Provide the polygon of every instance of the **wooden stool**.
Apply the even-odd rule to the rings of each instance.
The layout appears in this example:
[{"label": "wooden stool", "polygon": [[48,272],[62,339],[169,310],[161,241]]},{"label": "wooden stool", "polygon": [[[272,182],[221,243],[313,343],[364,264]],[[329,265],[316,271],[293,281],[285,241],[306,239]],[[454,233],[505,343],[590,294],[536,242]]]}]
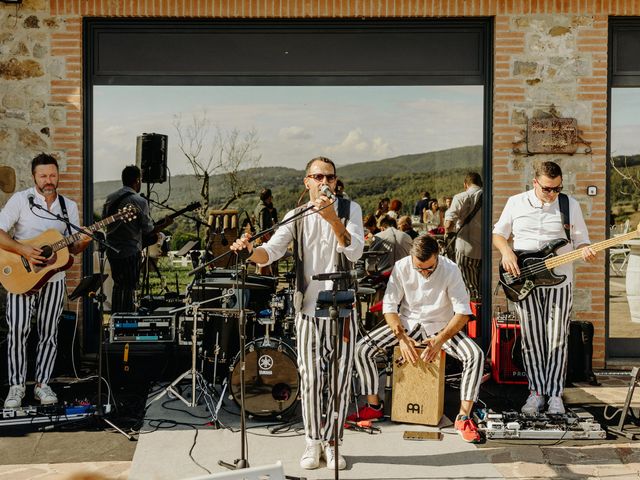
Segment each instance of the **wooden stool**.
[{"label": "wooden stool", "polygon": [[[420,359],[416,365],[412,365],[410,361],[406,360],[402,364],[398,365],[401,354],[399,347],[394,347],[394,356],[391,421],[428,425],[438,425],[443,414],[444,404],[444,371],[445,367],[444,352],[433,362],[426,364]],[[417,349],[419,354],[425,349]]]}]

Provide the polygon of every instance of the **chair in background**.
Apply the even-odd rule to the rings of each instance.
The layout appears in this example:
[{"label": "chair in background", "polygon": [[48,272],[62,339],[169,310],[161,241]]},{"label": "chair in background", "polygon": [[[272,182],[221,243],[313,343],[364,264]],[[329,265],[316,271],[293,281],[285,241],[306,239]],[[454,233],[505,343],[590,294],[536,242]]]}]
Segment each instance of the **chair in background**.
[{"label": "chair in background", "polygon": [[[620,276],[624,276],[625,274],[630,252],[629,246],[625,244],[609,249],[609,259],[610,271],[614,274]],[[625,224],[611,226],[611,237],[625,234],[629,232],[630,226],[630,220],[628,219],[623,223]]]}]

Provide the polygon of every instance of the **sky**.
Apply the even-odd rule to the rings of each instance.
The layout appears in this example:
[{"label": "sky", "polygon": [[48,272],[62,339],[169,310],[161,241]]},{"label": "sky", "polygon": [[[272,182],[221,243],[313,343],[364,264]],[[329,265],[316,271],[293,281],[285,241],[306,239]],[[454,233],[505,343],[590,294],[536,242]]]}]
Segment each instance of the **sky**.
[{"label": "sky", "polygon": [[258,137],[257,153],[261,156],[260,166],[283,166],[300,169],[312,158],[320,155],[329,157],[339,165],[376,160],[405,154],[429,152],[462,146],[482,144],[483,86],[326,86],[95,86],[94,94],[94,181],[117,180],[123,167],[135,163],[136,137],[144,133],[159,133],[168,135],[168,167],[172,175],[194,173],[178,147],[178,137],[174,123],[178,116],[184,126],[190,125],[195,117],[207,116],[212,126],[228,132],[236,128],[241,134],[255,129]]},{"label": "sky", "polygon": [[640,112],[640,88],[617,88],[612,89],[611,102],[611,156],[626,155],[631,155],[640,153],[640,117],[638,112]]}]

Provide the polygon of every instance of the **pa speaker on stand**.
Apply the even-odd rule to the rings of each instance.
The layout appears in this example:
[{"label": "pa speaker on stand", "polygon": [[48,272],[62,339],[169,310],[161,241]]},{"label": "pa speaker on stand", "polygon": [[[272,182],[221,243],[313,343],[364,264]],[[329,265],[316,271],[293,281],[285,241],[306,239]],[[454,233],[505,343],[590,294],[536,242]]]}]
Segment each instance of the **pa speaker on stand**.
[{"label": "pa speaker on stand", "polygon": [[164,183],[167,179],[167,147],[168,135],[152,133],[145,133],[137,137],[136,150],[136,164],[140,169],[142,174],[141,179],[143,183]]}]

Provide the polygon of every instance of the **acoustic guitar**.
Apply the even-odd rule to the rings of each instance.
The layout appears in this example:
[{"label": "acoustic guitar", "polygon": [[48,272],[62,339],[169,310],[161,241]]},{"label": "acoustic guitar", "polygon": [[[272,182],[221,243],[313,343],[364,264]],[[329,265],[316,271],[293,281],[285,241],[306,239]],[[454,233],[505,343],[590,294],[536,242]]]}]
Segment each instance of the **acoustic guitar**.
[{"label": "acoustic guitar", "polygon": [[[31,264],[27,259],[16,253],[0,249],[0,282],[7,291],[16,294],[34,294],[56,273],[70,268],[73,263],[73,259],[67,247],[80,239],[83,234],[79,232],[65,237],[55,229],[50,229],[30,239],[20,240],[21,243],[42,249],[42,256],[47,258],[46,262],[41,264]],[[112,223],[120,220],[128,222],[137,217],[137,210],[132,206],[127,206],[111,216],[83,229],[92,233]]]},{"label": "acoustic guitar", "polygon": [[[566,275],[556,275],[551,269],[582,258],[582,250],[576,250],[557,256],[556,251],[568,243],[568,239],[557,239],[548,243],[538,251],[515,251],[520,271],[520,276],[514,276],[504,270],[501,264],[499,268],[500,282],[508,299],[515,302],[521,301],[528,297],[535,288],[545,286],[554,286],[560,284],[566,279]],[[590,245],[594,251],[604,250],[634,238],[640,236],[640,224],[637,230]]]}]

